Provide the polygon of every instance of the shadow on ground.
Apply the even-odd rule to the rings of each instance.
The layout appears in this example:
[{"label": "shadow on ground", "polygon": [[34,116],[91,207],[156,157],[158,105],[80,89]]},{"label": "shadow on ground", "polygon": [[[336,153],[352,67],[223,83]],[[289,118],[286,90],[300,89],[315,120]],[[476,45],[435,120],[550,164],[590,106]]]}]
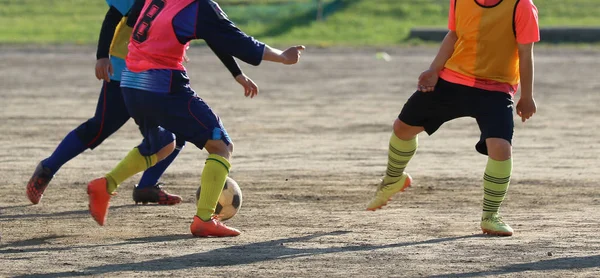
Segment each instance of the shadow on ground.
[{"label": "shadow on ground", "polygon": [[527,271],[540,271],[563,270],[572,270],[579,269],[600,267],[600,255],[593,255],[591,256],[577,257],[559,258],[534,262],[508,265],[493,270],[462,273],[450,273],[442,275],[430,276],[435,278],[448,277],[479,277],[504,274],[514,274]]},{"label": "shadow on ground", "polygon": [[[22,208],[24,207],[35,206],[30,204],[31,205],[21,205],[10,207],[0,207],[0,221],[7,220],[21,219],[34,218],[43,218],[66,217],[84,217],[84,215],[89,215],[89,209],[80,210],[64,211],[48,213],[43,213],[21,214],[11,214],[7,215],[2,213],[2,209],[6,210],[8,208]],[[132,207],[137,206],[133,204],[127,204],[125,205],[121,205],[111,206],[111,211],[113,210]]]},{"label": "shadow on ground", "polygon": [[193,236],[186,234],[182,235],[166,235],[146,237],[127,239],[123,242],[111,244],[83,245],[79,246],[49,247],[40,247],[26,248],[32,246],[36,246],[44,244],[49,244],[51,240],[69,237],[67,236],[56,236],[58,235],[47,236],[8,243],[9,244],[0,245],[0,254],[11,254],[16,253],[23,254],[28,253],[62,251],[70,251],[78,249],[86,249],[104,247],[118,246],[138,244],[143,244],[159,242],[166,242],[187,239],[191,239]]},{"label": "shadow on ground", "polygon": [[[117,264],[111,264],[87,268],[81,271],[76,271],[42,274],[29,274],[16,277],[67,277],[87,275],[108,275],[112,273],[127,271],[143,272],[152,271],[171,271],[191,268],[220,266],[241,265],[273,260],[295,258],[346,252],[367,251],[418,245],[431,244],[484,236],[479,234],[473,235],[443,238],[414,242],[404,242],[385,245],[371,245],[365,244],[339,247],[317,248],[293,248],[286,246],[286,244],[302,242],[325,236],[336,236],[351,233],[347,231],[335,231],[326,233],[318,233],[309,235],[228,247],[217,249],[202,253],[195,253],[181,256],[161,258],[153,260],[140,262]],[[190,239],[190,236],[171,236],[155,237],[143,239],[133,239],[121,244],[126,244],[185,239]]]}]

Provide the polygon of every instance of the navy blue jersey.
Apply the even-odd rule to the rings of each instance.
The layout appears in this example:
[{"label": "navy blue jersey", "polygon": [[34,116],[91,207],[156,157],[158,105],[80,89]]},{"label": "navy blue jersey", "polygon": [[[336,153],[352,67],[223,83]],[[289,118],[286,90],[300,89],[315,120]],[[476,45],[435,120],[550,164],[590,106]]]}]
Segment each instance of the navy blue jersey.
[{"label": "navy blue jersey", "polygon": [[[228,68],[232,74],[238,75],[234,73],[236,66],[233,56],[249,64],[259,65],[262,60],[265,44],[245,34],[231,22],[215,1],[208,0],[196,0],[173,17],[172,26],[178,41],[184,45],[195,39],[203,39]],[[164,92],[165,88],[173,88],[173,84],[167,83],[173,81],[171,77],[175,75],[181,76],[181,73],[173,73],[174,70],[166,70],[160,69],[136,73],[126,70],[124,71],[121,86],[149,91]],[[130,17],[135,18],[140,11],[130,11]],[[138,20],[144,20],[143,10]],[[183,78],[177,78],[181,82],[190,82]],[[145,0],[149,1],[162,1],[160,0]]]}]

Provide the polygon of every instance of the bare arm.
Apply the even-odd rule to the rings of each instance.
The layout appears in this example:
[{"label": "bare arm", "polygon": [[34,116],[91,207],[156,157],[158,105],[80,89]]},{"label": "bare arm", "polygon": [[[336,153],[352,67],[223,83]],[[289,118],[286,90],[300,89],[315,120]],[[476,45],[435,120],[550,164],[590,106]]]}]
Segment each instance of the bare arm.
[{"label": "bare arm", "polygon": [[530,118],[537,112],[537,107],[533,95],[534,70],[533,47],[533,42],[528,44],[518,44],[519,65],[520,77],[521,97],[518,102],[516,108],[516,112],[521,118],[523,123]]},{"label": "bare arm", "polygon": [[265,60],[273,62],[282,62],[283,60],[281,55],[282,53],[282,51],[278,49],[273,48],[267,45],[266,44],[264,49],[263,56],[263,60]]},{"label": "bare arm", "polygon": [[419,77],[418,82],[418,90],[424,92],[430,92],[434,90],[439,78],[439,72],[443,69],[445,65],[448,60],[452,55],[454,51],[454,46],[458,39],[457,35],[455,31],[450,30],[446,35],[440,46],[438,53],[431,64],[428,70],[424,71]]},{"label": "bare arm", "polygon": [[263,60],[280,63],[288,65],[295,64],[297,63],[300,57],[301,53],[305,48],[304,46],[294,46],[289,48],[284,51],[265,45],[263,56]]},{"label": "bare arm", "polygon": [[534,67],[533,47],[533,43],[528,44],[518,44],[519,66],[520,75],[521,97],[533,98]]},{"label": "bare arm", "polygon": [[431,64],[429,68],[437,72],[441,71],[444,67],[447,61],[452,55],[454,51],[454,46],[458,38],[455,31],[448,31],[448,32],[442,42],[438,53]]}]

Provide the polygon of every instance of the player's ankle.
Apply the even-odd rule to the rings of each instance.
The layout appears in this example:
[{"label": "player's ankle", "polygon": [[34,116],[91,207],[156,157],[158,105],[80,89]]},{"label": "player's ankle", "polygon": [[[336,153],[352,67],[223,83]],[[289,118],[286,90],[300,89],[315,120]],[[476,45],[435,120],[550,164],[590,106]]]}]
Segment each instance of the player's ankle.
[{"label": "player's ankle", "polygon": [[212,216],[212,214],[201,213],[197,213],[196,216],[201,220],[205,222],[207,222],[211,220]]}]

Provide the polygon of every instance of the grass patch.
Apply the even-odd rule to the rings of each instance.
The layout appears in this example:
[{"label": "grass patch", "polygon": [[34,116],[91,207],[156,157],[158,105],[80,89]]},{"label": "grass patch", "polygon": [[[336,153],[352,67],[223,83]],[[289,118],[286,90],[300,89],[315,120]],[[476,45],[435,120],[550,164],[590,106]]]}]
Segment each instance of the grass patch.
[{"label": "grass patch", "polygon": [[[322,46],[338,45],[353,46],[362,45],[379,46],[411,43],[406,40],[410,28],[417,26],[435,26],[442,27],[446,25],[448,10],[448,0],[325,0],[325,21],[316,21],[316,0],[222,0],[218,1],[228,14],[244,31],[272,44],[302,43]],[[95,44],[103,17],[107,9],[105,1],[99,0],[0,0],[0,43],[69,44]],[[600,26],[600,19],[597,15],[597,0],[535,0],[540,12],[540,22],[542,26]]]}]

